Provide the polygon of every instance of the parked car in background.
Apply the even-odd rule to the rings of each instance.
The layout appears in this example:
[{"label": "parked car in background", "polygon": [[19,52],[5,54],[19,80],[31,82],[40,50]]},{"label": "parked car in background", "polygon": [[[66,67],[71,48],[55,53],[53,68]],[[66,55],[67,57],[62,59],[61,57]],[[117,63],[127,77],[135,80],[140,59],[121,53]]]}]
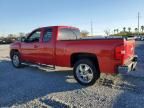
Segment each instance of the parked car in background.
[{"label": "parked car in background", "polygon": [[135,39],[138,41],[144,41],[144,36],[142,35],[138,36],[135,36]]},{"label": "parked car in background", "polygon": [[144,41],[144,36],[141,36],[141,40]]}]

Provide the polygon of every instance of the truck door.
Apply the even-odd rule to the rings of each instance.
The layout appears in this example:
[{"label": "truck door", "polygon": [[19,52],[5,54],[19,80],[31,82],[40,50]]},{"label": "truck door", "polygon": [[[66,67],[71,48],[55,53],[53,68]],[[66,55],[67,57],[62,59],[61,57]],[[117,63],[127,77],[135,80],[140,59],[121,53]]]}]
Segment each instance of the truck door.
[{"label": "truck door", "polygon": [[32,62],[38,62],[37,56],[38,56],[39,49],[40,43],[41,31],[42,30],[38,29],[34,31],[27,37],[27,38],[23,43],[22,41],[21,48],[21,53],[22,57],[25,61]]},{"label": "truck door", "polygon": [[51,28],[45,28],[44,30],[43,28],[43,33],[41,34],[43,34],[42,38],[42,42],[40,46],[40,53],[38,57],[41,61],[40,62],[40,63],[50,65],[54,65],[54,58],[55,46],[54,42],[55,44],[53,33],[53,29]]}]

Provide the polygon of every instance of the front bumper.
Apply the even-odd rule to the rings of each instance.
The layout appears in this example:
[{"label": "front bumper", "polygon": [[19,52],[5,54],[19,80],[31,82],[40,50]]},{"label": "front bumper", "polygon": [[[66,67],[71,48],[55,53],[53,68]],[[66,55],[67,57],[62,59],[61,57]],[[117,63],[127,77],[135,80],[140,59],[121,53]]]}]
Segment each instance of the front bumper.
[{"label": "front bumper", "polygon": [[131,61],[126,65],[122,66],[118,66],[118,73],[122,74],[126,74],[131,71],[134,71],[136,67],[137,63],[138,57],[135,55]]}]

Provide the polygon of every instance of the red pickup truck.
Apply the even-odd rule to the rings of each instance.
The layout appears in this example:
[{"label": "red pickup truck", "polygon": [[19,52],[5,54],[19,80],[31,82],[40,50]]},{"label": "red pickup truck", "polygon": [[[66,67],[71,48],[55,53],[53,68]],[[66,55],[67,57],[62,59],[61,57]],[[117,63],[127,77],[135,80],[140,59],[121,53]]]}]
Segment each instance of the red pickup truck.
[{"label": "red pickup truck", "polygon": [[81,84],[84,85],[93,85],[100,76],[100,72],[113,74],[124,73],[135,70],[135,69],[137,62],[137,57],[135,54],[135,40],[132,38],[124,38],[120,37],[114,38],[109,37],[105,38],[105,37],[101,38],[91,37],[83,38],[80,36],[80,32],[78,28],[66,26],[51,26],[49,27],[45,27],[39,28],[31,32],[26,38],[22,38],[21,42],[16,42],[12,44],[11,45],[10,55],[12,62],[13,66],[17,68],[21,67],[22,62],[23,63],[34,63],[44,65],[49,65],[65,67],[74,67],[73,71],[75,79]]}]

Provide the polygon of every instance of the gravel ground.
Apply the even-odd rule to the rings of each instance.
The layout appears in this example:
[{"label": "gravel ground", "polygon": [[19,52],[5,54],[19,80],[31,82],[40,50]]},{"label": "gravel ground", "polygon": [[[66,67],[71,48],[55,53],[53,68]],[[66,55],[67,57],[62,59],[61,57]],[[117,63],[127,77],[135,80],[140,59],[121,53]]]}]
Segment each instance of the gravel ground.
[{"label": "gravel ground", "polygon": [[0,107],[26,108],[31,107],[53,107],[57,108],[64,107],[86,107],[99,108],[103,107],[122,108],[143,108],[144,106],[144,49],[144,43],[138,41],[137,45],[136,52],[140,58],[138,62],[137,70],[127,75],[119,75],[115,76],[102,74],[100,79],[94,85],[89,87],[85,87],[80,85],[75,81],[73,77],[72,70],[68,68],[63,68],[57,67],[56,71],[45,68],[36,66],[27,66],[21,69],[16,69],[12,67],[9,57],[8,45],[1,45],[0,48]]}]

